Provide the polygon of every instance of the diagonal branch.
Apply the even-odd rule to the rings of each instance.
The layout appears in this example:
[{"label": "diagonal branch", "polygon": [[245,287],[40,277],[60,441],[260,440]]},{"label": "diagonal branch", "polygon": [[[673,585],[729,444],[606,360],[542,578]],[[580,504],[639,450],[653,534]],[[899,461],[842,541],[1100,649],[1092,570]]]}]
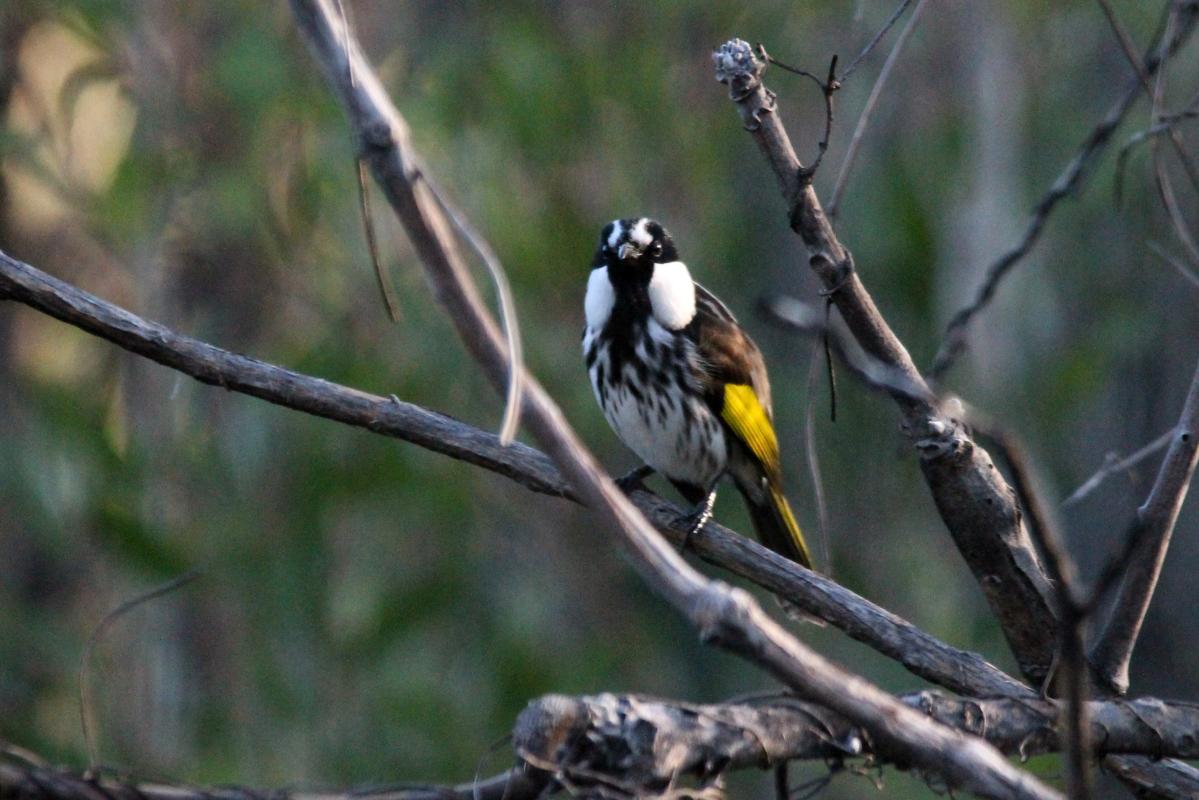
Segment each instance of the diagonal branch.
[{"label": "diagonal branch", "polygon": [[[1051,592],[1022,521],[1011,490],[999,474],[986,451],[975,443],[963,424],[932,402],[908,393],[891,392],[903,415],[905,428],[920,453],[922,471],[944,522],[983,590],[1026,677],[1038,684],[1045,679],[1053,657],[1055,622],[1051,607]],[[849,252],[838,239],[802,167],[777,112],[775,95],[761,83],[764,66],[745,42],[736,39],[722,46],[715,55],[718,80],[725,82],[744,123],[772,167],[788,207],[791,225],[809,250],[809,264],[824,283],[847,326],[865,352],[931,398],[931,393],[905,348],[883,318],[855,269]]]},{"label": "diagonal branch", "polygon": [[886,60],[874,84],[857,122],[837,176],[829,201],[827,212],[829,219],[836,219],[845,187],[865,133],[882,92],[907,41],[913,32],[924,8],[926,0],[919,0],[903,30],[902,30]]},{"label": "diagonal branch", "polygon": [[[504,448],[496,435],[413,404],[380,397],[217,348],[141,318],[0,252],[0,298],[22,303],[207,384],[259,398],[275,404],[393,437],[500,474],[535,492],[579,501],[563,475],[543,453],[518,442]],[[769,589],[903,665],[917,675],[959,693],[988,696],[1029,694],[1030,690],[973,653],[954,649],[825,577],[803,569],[749,539],[712,522],[691,538],[691,546],[701,557]],[[680,543],[691,525],[685,510],[646,490],[633,493],[632,500],[673,542]]]},{"label": "diagonal branch", "polygon": [[[971,302],[956,313],[947,326],[941,345],[929,370],[929,379],[940,380],[956,362],[966,346],[969,326],[974,317],[988,305],[1003,278],[1030,252],[1040,237],[1048,220],[1060,202],[1075,191],[1092,163],[1103,151],[1142,90],[1139,76],[1133,79],[1099,124],[1090,132],[1080,148],[1033,210],[1020,241],[997,259],[987,268],[984,282]],[[1166,38],[1144,62],[1146,75],[1155,75],[1168,55],[1180,48],[1194,30],[1199,14],[1199,3],[1192,2],[1183,5],[1181,19],[1175,35]]]},{"label": "diagonal branch", "polygon": [[1100,679],[1112,690],[1122,694],[1127,691],[1129,662],[1157,584],[1175,525],[1199,459],[1199,366],[1197,366],[1181,415],[1153,486],[1144,504],[1138,509],[1133,531],[1129,534],[1139,540],[1124,573],[1110,618],[1092,652],[1092,661]]}]

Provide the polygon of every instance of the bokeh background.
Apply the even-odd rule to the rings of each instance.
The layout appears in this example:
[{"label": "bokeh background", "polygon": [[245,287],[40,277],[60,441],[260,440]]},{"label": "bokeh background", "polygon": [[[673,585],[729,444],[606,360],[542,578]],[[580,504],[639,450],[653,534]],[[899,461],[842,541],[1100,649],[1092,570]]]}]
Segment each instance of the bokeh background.
[{"label": "bokeh background", "polygon": [[[14,303],[0,305],[0,736],[67,764],[85,764],[76,674],[86,641],[108,609],[191,568],[201,580],[123,616],[97,643],[91,671],[100,760],[140,774],[198,781],[334,786],[403,780],[460,781],[510,763],[501,739],[526,701],[547,692],[631,691],[709,702],[775,685],[762,672],[700,643],[682,619],[645,588],[583,510],[418,448],[198,384]],[[495,428],[502,410],[434,306],[403,234],[376,195],[376,222],[404,318],[387,321],[362,239],[349,134],[282,2],[8,2],[0,11],[0,248],[144,316],[223,347]],[[514,284],[530,365],[613,472],[634,466],[595,408],[577,350],[587,266],[599,227],[614,216],[655,215],[671,229],[694,274],[730,304],[766,351],[792,495],[805,528],[817,530],[803,437],[811,344],[773,330],[754,310],[761,295],[782,291],[817,301],[772,176],[711,73],[710,48],[733,35],[765,43],[776,57],[823,74],[834,52],[847,64],[894,9],[893,1],[730,4],[347,2],[366,49],[407,118],[429,166],[495,245]],[[1018,239],[1028,213],[1132,74],[1094,2],[930,3],[877,107],[837,223],[870,290],[920,365],[928,365],[949,315],[970,296],[987,264]],[[945,384],[1025,438],[1056,502],[1104,463],[1155,438],[1175,421],[1199,351],[1199,291],[1147,249],[1151,240],[1177,253],[1142,147],[1131,155],[1122,206],[1114,201],[1114,150],[1104,156],[973,330],[971,352]],[[817,383],[815,436],[827,492],[832,573],[843,583],[948,641],[1015,669],[993,618],[941,525],[890,402],[844,380],[837,423],[827,421],[827,387]],[[1135,692],[1199,698],[1199,622],[1192,591],[1199,560],[1199,513],[1185,508],[1132,672]],[[1155,473],[1155,457],[1062,512],[1072,547],[1089,575],[1110,550]],[[826,195],[897,27],[838,93],[835,133],[816,187]],[[769,79],[803,159],[811,159],[824,122],[820,94],[805,80],[773,69]],[[834,630],[800,630],[818,650],[896,691],[920,687],[918,680]],[[1185,106],[1199,85],[1199,48],[1191,44],[1170,66],[1166,107]],[[1163,3],[1123,0],[1114,6],[1142,47],[1158,27]],[[921,781],[888,769],[882,778],[895,797],[929,797]],[[827,797],[876,796],[869,780],[843,774]],[[1116,136],[1117,147],[1150,120],[1142,98]],[[731,492],[717,506],[721,521],[749,528]],[[770,797],[768,778],[738,777],[738,794]],[[1189,220],[1197,220],[1195,195],[1177,180]],[[1051,779],[1059,769],[1050,758],[1035,767]]]}]

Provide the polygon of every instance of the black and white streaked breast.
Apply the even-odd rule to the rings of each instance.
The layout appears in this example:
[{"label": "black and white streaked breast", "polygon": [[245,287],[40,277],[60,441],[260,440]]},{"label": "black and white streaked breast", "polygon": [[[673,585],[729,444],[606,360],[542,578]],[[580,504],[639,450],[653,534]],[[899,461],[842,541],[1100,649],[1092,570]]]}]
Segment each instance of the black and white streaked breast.
[{"label": "black and white streaked breast", "polygon": [[583,351],[593,390],[606,419],[622,441],[649,466],[670,479],[708,490],[728,466],[728,451],[722,425],[705,400],[696,377],[700,369],[695,344],[683,333],[696,311],[696,288],[684,263],[676,261],[657,265],[648,287],[649,308],[641,313],[613,313],[619,300],[605,265],[591,271],[585,299],[586,326],[583,339]]}]

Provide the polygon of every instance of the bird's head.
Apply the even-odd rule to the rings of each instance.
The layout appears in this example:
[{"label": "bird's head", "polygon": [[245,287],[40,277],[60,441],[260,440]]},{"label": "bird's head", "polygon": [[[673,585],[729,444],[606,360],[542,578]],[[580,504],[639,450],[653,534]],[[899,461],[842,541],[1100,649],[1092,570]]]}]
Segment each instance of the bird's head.
[{"label": "bird's head", "polygon": [[613,283],[628,281],[645,283],[652,277],[655,265],[677,261],[678,255],[672,238],[662,225],[656,221],[644,217],[614,220],[603,227],[593,267],[606,266]]}]

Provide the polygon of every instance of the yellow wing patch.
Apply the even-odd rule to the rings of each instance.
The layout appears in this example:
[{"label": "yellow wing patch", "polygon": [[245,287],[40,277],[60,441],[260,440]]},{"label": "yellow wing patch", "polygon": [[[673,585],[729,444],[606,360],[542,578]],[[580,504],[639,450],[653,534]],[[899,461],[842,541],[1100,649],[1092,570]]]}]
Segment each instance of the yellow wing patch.
[{"label": "yellow wing patch", "polygon": [[779,448],[776,434],[769,416],[751,386],[743,384],[726,384],[721,417],[734,433],[750,450],[765,469],[768,475],[777,475],[779,468]]}]

